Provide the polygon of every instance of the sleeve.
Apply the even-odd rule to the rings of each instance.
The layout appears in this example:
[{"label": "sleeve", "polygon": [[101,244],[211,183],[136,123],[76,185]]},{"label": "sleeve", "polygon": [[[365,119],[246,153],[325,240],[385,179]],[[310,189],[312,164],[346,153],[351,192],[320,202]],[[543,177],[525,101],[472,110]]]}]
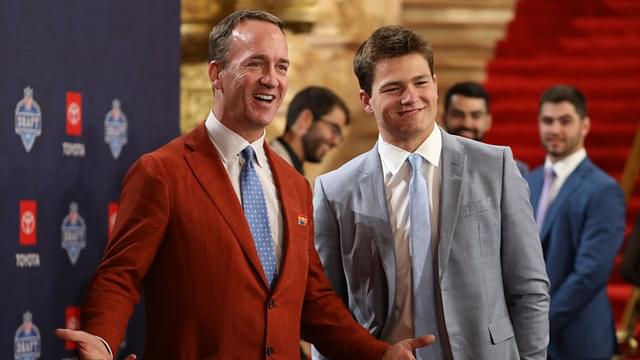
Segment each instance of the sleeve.
[{"label": "sleeve", "polygon": [[147,154],[137,161],[128,172],[123,182],[118,214],[112,238],[108,243],[101,261],[92,280],[82,312],[82,326],[84,330],[105,340],[112,349],[117,349],[122,339],[135,304],[139,302],[141,294],[141,282],[147,271],[163,238],[169,215],[169,197],[162,164],[153,155]]},{"label": "sleeve", "polygon": [[317,178],[314,193],[314,197],[315,247],[320,258],[326,274],[334,290],[342,299],[345,304],[349,304],[349,300],[345,276],[342,264],[342,259],[340,247],[340,232],[338,220],[335,213],[329,204],[321,178]]},{"label": "sleeve", "polygon": [[623,192],[617,184],[611,181],[607,185],[593,191],[584,211],[583,216],[583,224],[577,246],[577,251],[572,272],[558,288],[552,301],[550,314],[551,336],[557,336],[567,324],[574,320],[576,316],[593,298],[600,291],[605,287],[613,269],[615,258],[624,238],[625,222],[625,205]]},{"label": "sleeve", "polygon": [[[358,324],[340,298],[332,289],[331,284],[327,278],[323,269],[322,264],[313,243],[314,228],[313,223],[309,228],[309,267],[307,284],[302,313],[302,332],[303,338],[311,342],[322,354],[332,358],[367,359],[379,359],[390,345],[376,339],[365,329]],[[332,242],[337,243],[337,231],[329,228],[323,236],[333,236]],[[327,218],[320,219],[322,226],[326,225]]]},{"label": "sleeve", "polygon": [[515,334],[519,352],[522,359],[546,359],[546,351],[549,340],[549,281],[547,275],[538,233],[529,199],[528,187],[515,165],[510,148],[505,148],[503,163],[503,178],[501,206],[501,217],[502,245],[501,249],[502,269],[506,300]]}]

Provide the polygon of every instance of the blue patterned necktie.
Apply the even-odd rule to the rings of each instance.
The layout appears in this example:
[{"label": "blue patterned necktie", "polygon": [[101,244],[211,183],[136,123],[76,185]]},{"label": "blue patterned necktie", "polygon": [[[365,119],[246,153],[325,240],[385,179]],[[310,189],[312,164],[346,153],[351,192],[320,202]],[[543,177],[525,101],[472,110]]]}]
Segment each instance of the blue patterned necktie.
[{"label": "blue patterned necktie", "polygon": [[249,225],[260,261],[267,279],[272,289],[277,276],[276,260],[272,236],[266,204],[260,181],[254,167],[254,151],[251,146],[247,146],[241,153],[245,161],[240,174],[240,188],[244,213]]},{"label": "blue patterned necktie", "polygon": [[409,187],[410,224],[410,247],[412,274],[412,289],[414,309],[414,331],[416,336],[431,334],[436,335],[436,342],[430,346],[416,349],[416,359],[420,360],[433,359],[442,359],[436,314],[434,287],[433,258],[431,239],[432,234],[430,204],[427,184],[421,172],[422,158],[419,154],[412,154],[407,158],[412,169],[412,174]]}]

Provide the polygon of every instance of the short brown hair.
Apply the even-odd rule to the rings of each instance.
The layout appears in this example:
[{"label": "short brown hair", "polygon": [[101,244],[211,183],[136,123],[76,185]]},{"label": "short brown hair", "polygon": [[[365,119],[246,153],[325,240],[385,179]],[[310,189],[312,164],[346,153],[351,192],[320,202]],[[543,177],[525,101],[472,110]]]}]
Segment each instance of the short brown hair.
[{"label": "short brown hair", "polygon": [[276,16],[268,12],[257,10],[240,10],[229,15],[214,26],[209,36],[208,57],[209,62],[215,61],[221,64],[222,68],[226,67],[228,60],[228,55],[230,47],[230,37],[232,32],[238,24],[244,21],[251,20],[261,21],[271,23],[283,30],[284,26],[284,22]]},{"label": "short brown hair", "polygon": [[560,84],[551,87],[544,91],[539,103],[539,110],[544,103],[558,103],[566,101],[570,103],[574,106],[579,117],[582,119],[587,116],[587,103],[585,97],[580,90],[573,86]]},{"label": "short brown hair", "polygon": [[416,53],[424,57],[427,62],[432,75],[434,74],[433,50],[430,43],[422,38],[419,34],[402,26],[396,25],[391,25],[382,27],[373,32],[371,36],[361,45],[356,53],[353,63],[354,71],[359,83],[361,89],[365,91],[368,95],[371,95],[375,67],[378,61],[390,58],[402,56]]}]

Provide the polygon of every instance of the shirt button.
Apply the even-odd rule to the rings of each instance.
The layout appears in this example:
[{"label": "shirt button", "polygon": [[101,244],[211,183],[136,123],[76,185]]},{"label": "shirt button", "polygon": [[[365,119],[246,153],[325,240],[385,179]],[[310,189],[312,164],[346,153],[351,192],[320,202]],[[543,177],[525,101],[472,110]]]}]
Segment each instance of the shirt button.
[{"label": "shirt button", "polygon": [[271,356],[274,352],[274,351],[273,347],[269,346],[267,346],[266,350],[266,354],[267,356]]},{"label": "shirt button", "polygon": [[269,299],[267,303],[267,309],[269,310],[273,309],[276,305],[275,301],[273,299]]}]

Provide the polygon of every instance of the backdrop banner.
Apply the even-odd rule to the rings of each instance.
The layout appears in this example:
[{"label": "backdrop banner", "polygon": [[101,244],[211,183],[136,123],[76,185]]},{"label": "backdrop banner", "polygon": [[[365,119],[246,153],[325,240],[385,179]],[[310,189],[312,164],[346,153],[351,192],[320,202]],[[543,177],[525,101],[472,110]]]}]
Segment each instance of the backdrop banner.
[{"label": "backdrop banner", "polygon": [[[121,181],[129,166],[142,154],[153,150],[179,134],[180,5],[178,0],[158,1],[3,0],[0,5],[0,122],[0,289],[5,294],[0,296],[0,358],[20,360],[35,359],[76,359],[75,343],[65,343],[54,336],[54,328],[78,328],[86,289],[104,250],[117,213]],[[138,306],[122,346],[121,356],[133,352],[142,356],[143,340],[142,308]]]}]

